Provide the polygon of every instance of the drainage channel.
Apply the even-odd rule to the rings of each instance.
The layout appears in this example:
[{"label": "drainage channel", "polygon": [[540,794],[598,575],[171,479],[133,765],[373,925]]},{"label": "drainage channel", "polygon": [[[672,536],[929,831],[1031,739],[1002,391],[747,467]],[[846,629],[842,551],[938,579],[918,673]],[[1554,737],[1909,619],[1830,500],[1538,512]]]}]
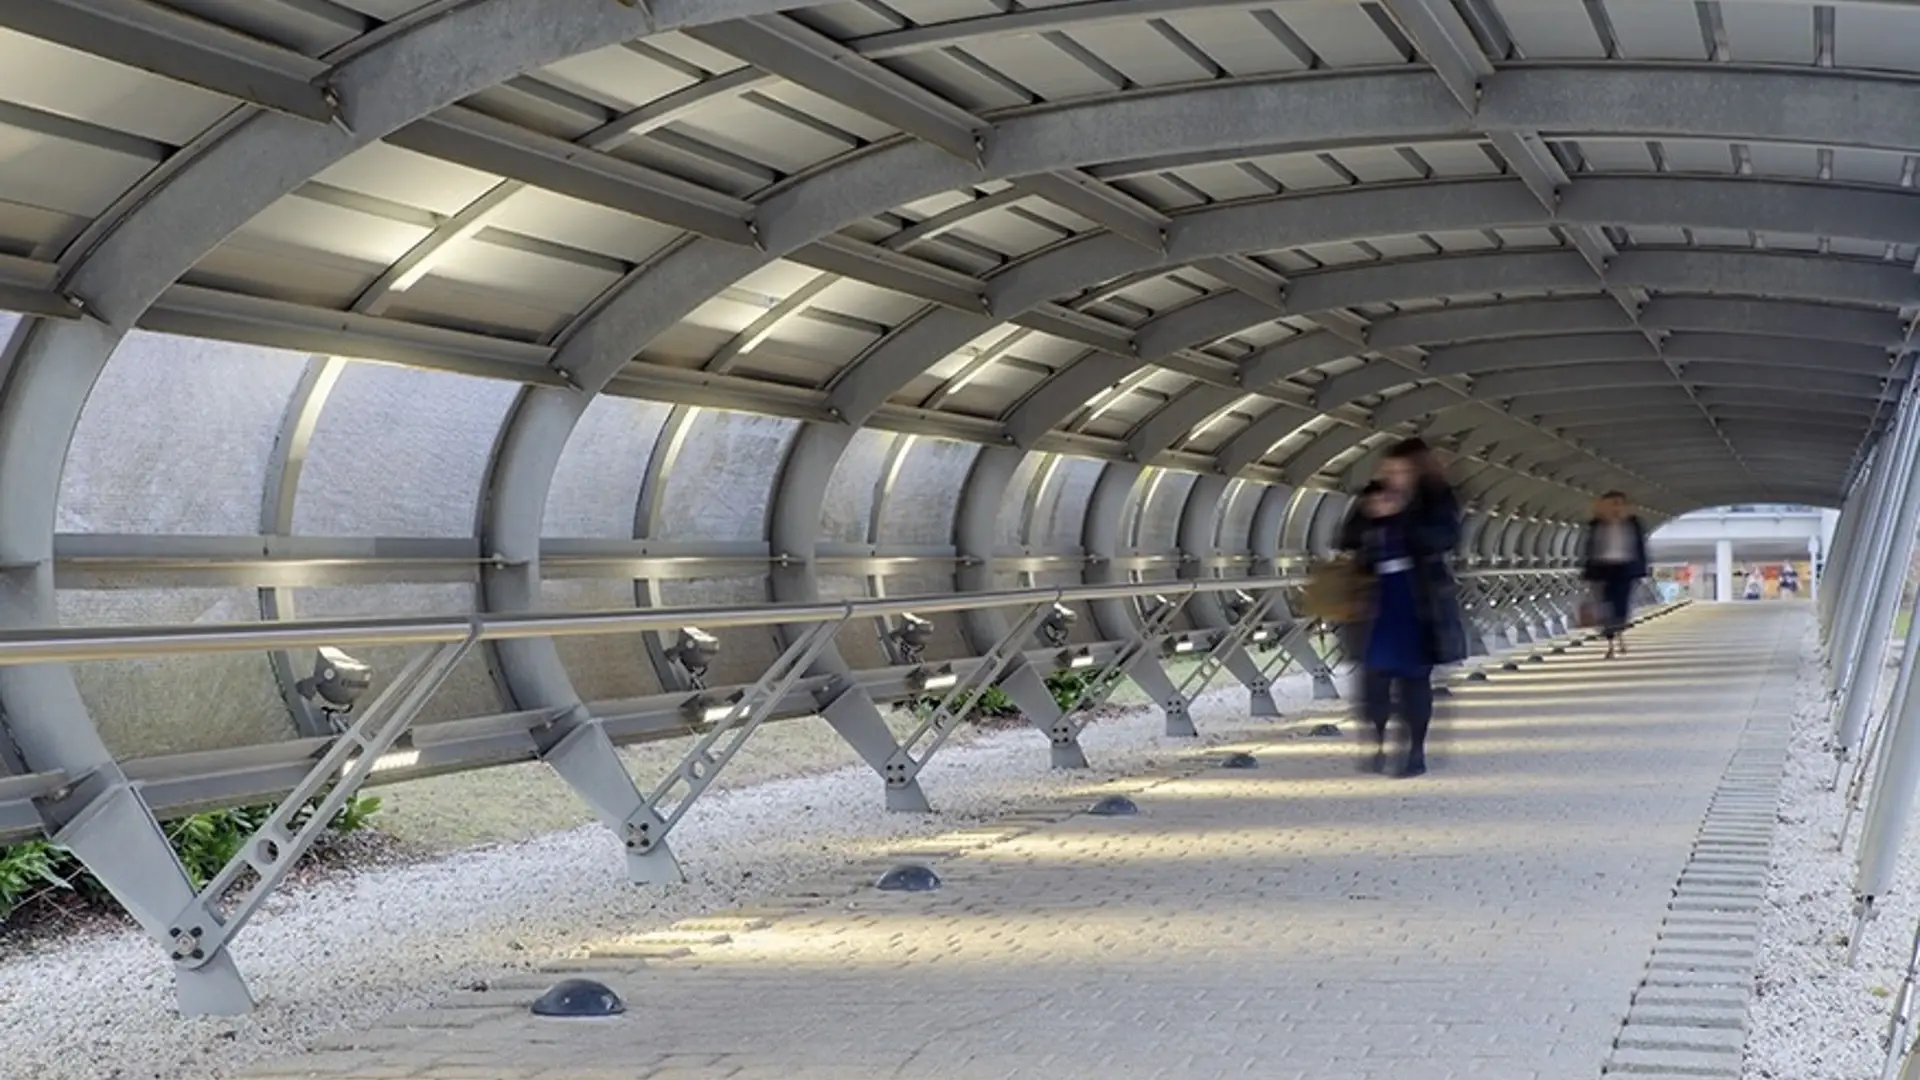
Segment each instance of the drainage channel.
[{"label": "drainage channel", "polygon": [[1770,868],[1778,802],[1788,750],[1790,715],[1761,704],[1758,699],[1736,750],[1716,790],[1689,859],[1677,881],[1646,970],[1602,1074],[1650,1080],[1677,1080],[1682,1077],[1736,1080],[1741,1074],[1750,996],[1758,957],[1757,933]]}]

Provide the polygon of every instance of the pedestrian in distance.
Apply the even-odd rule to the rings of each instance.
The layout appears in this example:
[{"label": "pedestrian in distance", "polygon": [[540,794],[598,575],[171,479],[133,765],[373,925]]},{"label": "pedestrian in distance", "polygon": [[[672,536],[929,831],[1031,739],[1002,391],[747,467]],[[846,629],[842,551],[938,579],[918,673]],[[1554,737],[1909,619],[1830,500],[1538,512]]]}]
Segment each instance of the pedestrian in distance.
[{"label": "pedestrian in distance", "polygon": [[1339,546],[1352,554],[1355,567],[1371,585],[1361,615],[1347,635],[1358,667],[1361,712],[1373,729],[1376,749],[1364,765],[1374,771],[1386,772],[1388,729],[1396,711],[1407,734],[1407,751],[1398,774],[1410,778],[1427,772],[1426,743],[1434,712],[1432,678],[1435,667],[1458,662],[1466,657],[1466,632],[1450,561],[1461,535],[1459,503],[1431,448],[1421,439],[1407,439],[1391,448],[1382,462],[1375,483],[1368,485],[1342,529]]},{"label": "pedestrian in distance", "polygon": [[1645,528],[1622,492],[1612,491],[1600,497],[1587,531],[1583,576],[1593,590],[1593,601],[1598,607],[1598,621],[1608,642],[1607,659],[1627,653],[1625,634],[1630,617],[1634,588],[1650,572]]}]

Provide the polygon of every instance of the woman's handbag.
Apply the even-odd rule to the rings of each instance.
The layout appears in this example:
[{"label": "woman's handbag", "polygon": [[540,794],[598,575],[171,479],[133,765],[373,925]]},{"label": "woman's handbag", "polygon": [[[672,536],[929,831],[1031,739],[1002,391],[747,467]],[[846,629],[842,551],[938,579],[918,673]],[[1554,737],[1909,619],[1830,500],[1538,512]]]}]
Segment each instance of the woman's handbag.
[{"label": "woman's handbag", "polygon": [[1305,589],[1303,606],[1308,616],[1326,623],[1340,625],[1355,622],[1364,616],[1368,579],[1350,557],[1342,556],[1319,564],[1311,570]]},{"label": "woman's handbag", "polygon": [[1579,627],[1585,629],[1599,628],[1607,623],[1610,615],[1610,605],[1596,594],[1591,594],[1582,600],[1578,607],[1577,618]]}]

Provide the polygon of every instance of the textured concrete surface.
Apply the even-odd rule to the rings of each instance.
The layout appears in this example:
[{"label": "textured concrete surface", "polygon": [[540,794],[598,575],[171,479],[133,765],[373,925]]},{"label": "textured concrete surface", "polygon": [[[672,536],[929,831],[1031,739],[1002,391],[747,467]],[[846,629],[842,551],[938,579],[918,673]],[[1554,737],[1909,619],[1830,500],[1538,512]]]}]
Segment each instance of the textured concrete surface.
[{"label": "textured concrete surface", "polygon": [[[310,1055],[256,1072],[259,1077],[722,1080],[963,1080],[1013,1078],[1553,1078],[1598,1076],[1605,1067],[1654,1075],[1713,1075],[1738,1060],[1739,975],[1687,943],[1703,921],[1741,924],[1748,895],[1719,896],[1748,870],[1765,793],[1768,727],[1785,717],[1804,612],[1782,604],[1689,609],[1638,630],[1632,656],[1606,663],[1592,645],[1463,687],[1451,700],[1432,776],[1405,782],[1358,773],[1351,741],[1312,739],[1299,727],[1249,732],[1257,770],[1220,769],[1218,752],[1124,784],[1144,813],[1128,819],[1085,816],[1085,800],[1042,807],[899,853],[936,867],[946,884],[928,895],[881,894],[868,886],[885,864],[865,865],[767,902],[625,941],[582,941],[577,959],[488,988],[449,989],[446,1007],[331,1040]],[[524,1011],[540,988],[571,973],[603,979],[626,996],[629,1014],[612,1021],[541,1022]],[[1661,1024],[1712,998],[1718,1034],[1665,1037]]]}]

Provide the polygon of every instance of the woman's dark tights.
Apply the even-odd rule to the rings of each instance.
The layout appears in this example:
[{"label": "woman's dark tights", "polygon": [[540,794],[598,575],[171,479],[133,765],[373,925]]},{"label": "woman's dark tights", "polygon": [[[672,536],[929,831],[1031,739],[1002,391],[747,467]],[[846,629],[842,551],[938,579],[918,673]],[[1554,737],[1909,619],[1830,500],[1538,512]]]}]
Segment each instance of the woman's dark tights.
[{"label": "woman's dark tights", "polygon": [[1408,676],[1368,668],[1363,674],[1362,703],[1363,714],[1374,726],[1380,751],[1384,755],[1387,731],[1397,698],[1400,716],[1408,731],[1408,753],[1404,771],[1412,775],[1425,771],[1425,744],[1434,711],[1434,701],[1430,673]]}]

